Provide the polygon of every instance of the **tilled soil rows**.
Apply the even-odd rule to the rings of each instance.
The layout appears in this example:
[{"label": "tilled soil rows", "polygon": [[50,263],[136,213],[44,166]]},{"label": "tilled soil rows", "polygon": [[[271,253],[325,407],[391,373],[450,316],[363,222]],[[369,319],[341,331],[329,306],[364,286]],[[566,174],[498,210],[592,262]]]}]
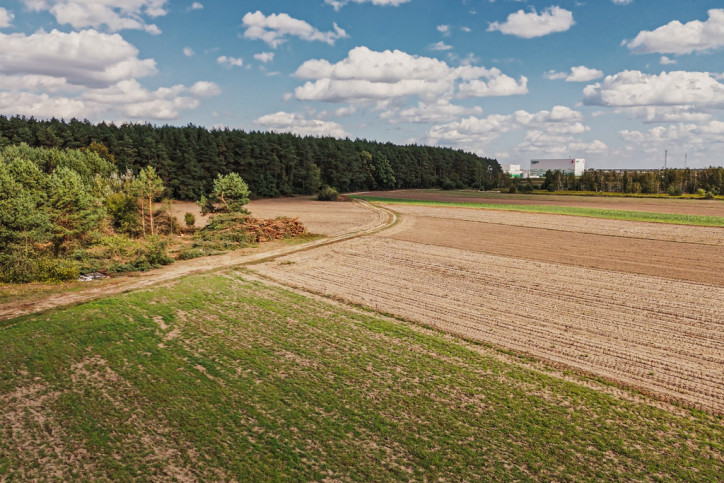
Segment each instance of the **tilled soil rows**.
[{"label": "tilled soil rows", "polygon": [[[724,287],[649,276],[536,261],[387,238],[378,235],[354,240],[281,258],[256,267],[257,271],[280,282],[332,296],[426,324],[450,333],[531,355],[542,360],[612,380],[664,399],[724,413]],[[400,232],[414,223],[404,222],[392,231]]]},{"label": "tilled soil rows", "polygon": [[484,209],[426,206],[395,204],[388,204],[387,207],[404,215],[412,215],[416,218],[420,216],[450,220],[459,220],[562,231],[641,239],[724,246],[724,228],[625,221],[553,214],[490,210]]},{"label": "tilled soil rows", "polygon": [[[413,229],[395,231],[386,236],[402,240],[500,255],[593,268],[644,274],[724,286],[724,246],[718,246],[603,235],[460,220],[435,217],[415,216]],[[724,229],[720,229],[720,234],[724,238]]]}]

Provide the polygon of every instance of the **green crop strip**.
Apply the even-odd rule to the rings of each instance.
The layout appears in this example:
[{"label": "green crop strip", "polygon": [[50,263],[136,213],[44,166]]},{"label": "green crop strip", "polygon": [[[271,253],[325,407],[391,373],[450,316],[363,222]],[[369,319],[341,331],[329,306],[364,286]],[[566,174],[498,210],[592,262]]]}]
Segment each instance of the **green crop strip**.
[{"label": "green crop strip", "polygon": [[377,203],[434,206],[469,208],[556,214],[633,221],[685,225],[724,227],[724,217],[680,214],[642,212],[622,210],[613,210],[590,208],[559,206],[523,205],[509,204],[479,203],[450,202],[387,198],[354,195],[350,197],[363,199],[370,202]]},{"label": "green crop strip", "polygon": [[724,426],[720,417],[685,409],[680,416],[643,404],[628,402],[518,365],[502,362],[491,350],[418,330],[406,322],[378,318],[246,279],[243,271],[226,272],[186,277],[173,286],[156,288],[0,323],[0,420],[4,421],[0,443],[0,480],[56,479],[185,479],[266,481],[288,480],[395,481],[403,480],[492,481],[523,480],[594,481],[646,480],[715,481],[724,473]]}]

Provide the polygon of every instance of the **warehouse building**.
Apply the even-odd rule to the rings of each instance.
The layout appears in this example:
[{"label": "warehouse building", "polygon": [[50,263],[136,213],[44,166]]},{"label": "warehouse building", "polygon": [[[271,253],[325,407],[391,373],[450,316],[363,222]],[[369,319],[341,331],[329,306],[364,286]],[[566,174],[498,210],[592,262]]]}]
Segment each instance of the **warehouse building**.
[{"label": "warehouse building", "polygon": [[502,164],[501,167],[503,172],[510,175],[511,178],[518,178],[522,177],[523,173],[519,164]]},{"label": "warehouse building", "polygon": [[557,170],[561,171],[565,174],[573,173],[576,176],[582,176],[585,169],[585,159],[581,158],[566,158],[562,159],[537,159],[531,160],[531,164],[529,172],[529,177],[543,177],[548,170]]}]

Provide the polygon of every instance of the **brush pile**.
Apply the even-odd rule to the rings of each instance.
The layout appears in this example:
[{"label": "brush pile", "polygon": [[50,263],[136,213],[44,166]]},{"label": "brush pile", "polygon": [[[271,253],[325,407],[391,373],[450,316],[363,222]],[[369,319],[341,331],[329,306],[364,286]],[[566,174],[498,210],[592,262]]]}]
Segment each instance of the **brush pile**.
[{"label": "brush pile", "polygon": [[274,219],[259,219],[251,217],[247,217],[244,223],[240,224],[240,229],[244,230],[249,236],[250,241],[255,242],[264,242],[278,239],[289,238],[301,235],[305,235],[307,232],[303,224],[297,218],[281,217]]},{"label": "brush pile", "polygon": [[213,216],[207,225],[197,233],[196,239],[210,244],[207,248],[224,249],[235,249],[261,242],[294,237],[307,234],[306,227],[296,218],[281,217],[274,219],[261,219],[255,218],[245,213],[222,213]]}]

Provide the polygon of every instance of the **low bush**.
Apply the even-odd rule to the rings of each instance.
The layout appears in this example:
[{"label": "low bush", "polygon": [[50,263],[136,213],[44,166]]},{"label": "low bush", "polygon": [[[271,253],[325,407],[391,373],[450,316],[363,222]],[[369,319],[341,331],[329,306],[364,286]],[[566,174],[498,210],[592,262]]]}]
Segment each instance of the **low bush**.
[{"label": "low bush", "polygon": [[339,192],[333,188],[328,186],[324,186],[318,193],[317,198],[320,201],[337,201],[339,197]]}]

